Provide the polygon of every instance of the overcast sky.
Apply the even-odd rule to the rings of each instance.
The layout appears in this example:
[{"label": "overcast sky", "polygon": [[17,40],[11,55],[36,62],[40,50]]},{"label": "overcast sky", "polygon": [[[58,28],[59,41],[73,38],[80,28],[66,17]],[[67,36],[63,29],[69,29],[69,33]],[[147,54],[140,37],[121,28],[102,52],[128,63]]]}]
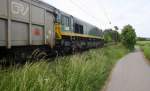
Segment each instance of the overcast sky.
[{"label": "overcast sky", "polygon": [[[148,0],[42,0],[45,1],[59,9],[72,15],[77,17],[98,27],[103,29],[112,27],[113,26],[118,26],[121,30],[124,25],[131,24],[135,29],[138,36],[145,37],[150,37],[150,1]],[[111,20],[111,24],[109,23]]]}]

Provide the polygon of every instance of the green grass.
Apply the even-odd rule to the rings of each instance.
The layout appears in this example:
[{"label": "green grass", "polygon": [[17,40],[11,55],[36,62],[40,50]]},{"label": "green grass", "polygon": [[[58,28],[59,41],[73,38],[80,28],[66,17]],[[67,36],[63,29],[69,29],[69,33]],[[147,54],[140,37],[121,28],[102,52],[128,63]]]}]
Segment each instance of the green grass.
[{"label": "green grass", "polygon": [[143,42],[138,42],[138,43],[140,46],[146,58],[150,60],[150,41],[145,41]]},{"label": "green grass", "polygon": [[84,53],[66,57],[59,58],[55,60],[56,61],[50,63],[46,62],[39,62],[31,64],[27,64],[20,68],[12,68],[5,70],[1,70],[0,73],[0,91],[99,91],[104,85],[114,65],[117,61],[119,59],[127,53],[127,49],[126,49],[121,45],[114,45],[114,46],[102,48],[103,49],[94,49]]},{"label": "green grass", "polygon": [[150,41],[137,41],[137,45],[143,46],[150,43]]}]

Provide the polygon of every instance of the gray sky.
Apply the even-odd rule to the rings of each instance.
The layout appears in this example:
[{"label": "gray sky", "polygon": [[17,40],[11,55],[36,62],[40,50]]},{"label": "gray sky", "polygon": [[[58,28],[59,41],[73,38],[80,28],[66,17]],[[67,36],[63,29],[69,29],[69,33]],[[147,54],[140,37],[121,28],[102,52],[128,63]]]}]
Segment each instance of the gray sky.
[{"label": "gray sky", "polygon": [[[42,0],[45,1],[59,9],[65,12],[77,17],[98,27],[103,29],[108,28],[109,28],[116,25],[120,28],[122,29],[123,26],[129,24],[131,24],[135,29],[138,36],[145,37],[150,37],[150,1],[148,0]],[[111,23],[113,24],[109,24],[109,21],[113,22]]]}]

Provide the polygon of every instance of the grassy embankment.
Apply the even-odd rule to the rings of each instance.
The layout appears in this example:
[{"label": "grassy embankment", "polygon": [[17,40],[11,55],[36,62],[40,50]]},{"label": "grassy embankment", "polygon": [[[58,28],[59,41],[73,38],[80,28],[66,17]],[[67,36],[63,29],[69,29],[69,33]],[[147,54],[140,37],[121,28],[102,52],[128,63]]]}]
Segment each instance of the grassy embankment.
[{"label": "grassy embankment", "polygon": [[123,46],[119,45],[115,45],[113,46],[107,47],[100,49],[94,49],[89,51],[82,54],[73,55],[68,57],[65,57],[57,59],[53,62],[49,63],[45,62],[39,62],[32,64],[27,64],[25,65],[21,68],[12,68],[5,70],[1,70],[0,73],[0,91],[98,91],[102,88],[110,73],[112,69],[112,68],[117,61],[119,59],[127,53],[127,51]]},{"label": "grassy embankment", "polygon": [[150,41],[138,41],[137,44],[140,45],[141,48],[144,53],[145,57],[150,60]]}]

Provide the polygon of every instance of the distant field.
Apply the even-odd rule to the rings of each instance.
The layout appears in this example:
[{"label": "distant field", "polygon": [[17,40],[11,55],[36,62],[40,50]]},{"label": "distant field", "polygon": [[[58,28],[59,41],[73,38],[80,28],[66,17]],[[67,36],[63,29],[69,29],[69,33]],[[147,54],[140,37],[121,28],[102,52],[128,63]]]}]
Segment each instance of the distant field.
[{"label": "distant field", "polygon": [[138,46],[139,45],[143,45],[148,44],[150,43],[150,41],[137,41]]},{"label": "distant field", "polygon": [[150,61],[150,41],[138,41],[137,44],[140,45],[140,46],[144,53],[145,57],[149,59]]},{"label": "distant field", "polygon": [[115,46],[106,47],[101,49],[97,49],[91,50],[82,54],[79,54],[67,57],[59,58],[55,60],[56,61],[50,63],[46,62],[39,62],[31,64],[27,64],[20,68],[15,68],[15,67],[5,70],[1,70],[0,73],[0,91],[98,91],[102,88],[110,73],[114,65],[117,61],[119,59],[127,53],[127,49],[126,49],[121,45],[113,45]]}]

